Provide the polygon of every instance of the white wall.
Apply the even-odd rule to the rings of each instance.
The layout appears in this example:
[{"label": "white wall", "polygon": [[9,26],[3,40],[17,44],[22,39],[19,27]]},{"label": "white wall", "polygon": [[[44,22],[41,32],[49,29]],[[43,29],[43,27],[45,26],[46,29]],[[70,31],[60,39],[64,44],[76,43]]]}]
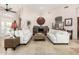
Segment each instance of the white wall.
[{"label": "white wall", "polygon": [[36,13],[33,9],[33,11],[31,10],[27,7],[28,8],[23,8],[23,13],[21,14],[22,20],[22,28],[27,28],[27,24],[26,26],[27,20],[30,20],[31,22],[31,24],[30,29],[33,30],[33,26],[36,25],[38,25],[36,21],[39,16],[42,16],[44,17],[46,21],[44,25],[50,27],[48,28],[52,28],[52,23],[55,23],[55,17],[60,16],[62,16],[64,22],[64,19],[68,18],[72,18],[73,19],[73,23],[72,24],[74,25],[70,26],[65,26],[65,29],[68,30],[73,30],[73,39],[77,39],[77,19],[76,8],[74,8],[73,6],[66,9],[62,8],[56,8],[52,10],[48,10],[42,11],[44,12],[40,15],[40,14],[41,13],[36,11]]},{"label": "white wall", "polygon": [[45,20],[44,26],[49,26],[47,27],[52,28],[52,22],[54,21],[53,16],[53,14],[51,13],[47,13],[50,11],[48,10],[44,10],[41,14],[41,16],[40,14],[40,11],[29,10],[31,9],[28,7],[27,8],[23,8],[21,15],[22,20],[22,24],[21,27],[23,28],[27,28],[27,20],[30,20],[31,22],[31,24],[30,29],[33,30],[33,26],[38,25],[39,26],[36,21],[38,20],[36,19],[40,16],[45,17],[43,18],[45,18]]},{"label": "white wall", "polygon": [[31,27],[30,25],[31,32],[33,27],[35,25],[37,25],[36,20],[38,17],[38,13],[36,13],[32,11],[27,8],[23,8],[23,10],[21,14],[22,22],[21,28],[22,27],[23,28],[27,28],[27,22],[28,20],[31,21]]}]

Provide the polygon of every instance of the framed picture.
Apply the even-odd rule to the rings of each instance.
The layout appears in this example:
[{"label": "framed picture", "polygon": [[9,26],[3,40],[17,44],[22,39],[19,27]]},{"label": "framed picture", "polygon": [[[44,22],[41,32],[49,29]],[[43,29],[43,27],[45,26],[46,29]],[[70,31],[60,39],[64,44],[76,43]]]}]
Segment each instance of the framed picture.
[{"label": "framed picture", "polygon": [[68,18],[66,19],[65,20],[65,26],[72,26],[72,18]]}]

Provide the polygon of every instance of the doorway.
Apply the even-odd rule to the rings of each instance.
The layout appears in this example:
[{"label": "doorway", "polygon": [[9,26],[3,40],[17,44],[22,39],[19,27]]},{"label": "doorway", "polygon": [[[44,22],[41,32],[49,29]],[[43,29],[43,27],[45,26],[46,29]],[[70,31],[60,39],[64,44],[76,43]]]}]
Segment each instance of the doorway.
[{"label": "doorway", "polygon": [[77,39],[79,39],[79,17],[77,17]]},{"label": "doorway", "polygon": [[60,29],[59,23],[60,25],[62,22],[62,16],[59,16],[55,18],[55,29]]}]

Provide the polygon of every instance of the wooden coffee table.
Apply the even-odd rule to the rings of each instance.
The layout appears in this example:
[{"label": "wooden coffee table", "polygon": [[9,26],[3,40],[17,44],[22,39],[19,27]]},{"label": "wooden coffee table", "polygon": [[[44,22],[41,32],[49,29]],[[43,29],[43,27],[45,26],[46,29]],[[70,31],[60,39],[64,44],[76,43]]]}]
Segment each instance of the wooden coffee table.
[{"label": "wooden coffee table", "polygon": [[36,33],[34,36],[34,41],[45,41],[46,36],[42,33]]}]

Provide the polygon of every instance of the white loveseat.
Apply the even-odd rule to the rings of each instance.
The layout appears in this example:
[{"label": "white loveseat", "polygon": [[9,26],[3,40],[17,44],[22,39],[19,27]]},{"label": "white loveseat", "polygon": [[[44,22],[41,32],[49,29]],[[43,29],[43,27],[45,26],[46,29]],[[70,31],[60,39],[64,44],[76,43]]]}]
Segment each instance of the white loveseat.
[{"label": "white loveseat", "polygon": [[68,32],[59,30],[50,29],[48,33],[47,34],[48,38],[55,44],[68,44],[69,43],[70,35]]},{"label": "white loveseat", "polygon": [[24,29],[22,30],[16,30],[15,32],[15,36],[19,36],[20,38],[20,44],[27,44],[29,40],[30,40],[32,36],[32,32],[28,29]]}]

